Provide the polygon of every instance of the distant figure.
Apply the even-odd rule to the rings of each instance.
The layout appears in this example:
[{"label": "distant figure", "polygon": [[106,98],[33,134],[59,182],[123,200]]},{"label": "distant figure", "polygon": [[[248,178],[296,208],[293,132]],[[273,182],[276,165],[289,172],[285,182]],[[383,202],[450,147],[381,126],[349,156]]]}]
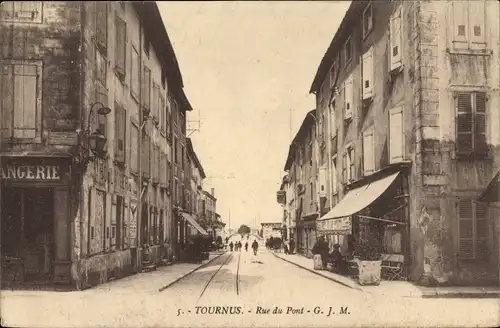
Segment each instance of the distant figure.
[{"label": "distant figure", "polygon": [[238,243],[238,251],[241,252],[242,244],[240,240]]},{"label": "distant figure", "polygon": [[258,243],[255,239],[252,244],[252,248],[255,256],[256,254],[257,256],[258,244]]},{"label": "distant figure", "polygon": [[326,265],[328,260],[329,252],[329,248],[328,244],[325,240],[324,236],[320,236],[319,238],[314,245],[312,249],[312,254],[314,255],[318,255],[320,256],[323,268],[326,268]]},{"label": "distant figure", "polygon": [[290,254],[293,254],[294,250],[295,242],[293,238],[294,237],[290,238],[289,243],[289,250]]},{"label": "distant figure", "polygon": [[286,241],[285,242],[284,240],[282,245],[285,253],[287,255],[289,254],[289,250],[288,245]]},{"label": "distant figure", "polygon": [[248,242],[248,240],[245,244],[245,251],[248,251],[248,245],[249,247]]},{"label": "distant figure", "polygon": [[231,253],[232,251],[233,253],[233,249],[234,245],[232,241],[231,241],[229,245]]}]

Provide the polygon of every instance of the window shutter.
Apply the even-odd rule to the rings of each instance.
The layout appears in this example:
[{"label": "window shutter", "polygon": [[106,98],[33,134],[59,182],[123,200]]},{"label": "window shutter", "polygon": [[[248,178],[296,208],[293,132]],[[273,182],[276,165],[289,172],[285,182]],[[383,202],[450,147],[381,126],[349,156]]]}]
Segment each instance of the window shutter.
[{"label": "window shutter", "polygon": [[148,67],[144,67],[143,72],[143,78],[142,85],[143,89],[142,98],[143,107],[149,109],[150,109],[151,93],[151,72],[149,68]]},{"label": "window shutter", "polygon": [[125,161],[125,144],[126,138],[125,140],[126,133],[125,128],[126,130],[126,114],[124,108],[119,104],[115,102],[115,116],[116,114],[115,123],[115,159],[123,164]]},{"label": "window shutter", "polygon": [[107,1],[95,1],[96,15],[96,40],[98,44],[101,49],[107,49]]},{"label": "window shutter", "polygon": [[364,175],[366,175],[370,174],[374,172],[374,133],[372,129],[369,129],[363,133],[363,163]]},{"label": "window shutter", "polygon": [[476,238],[475,257],[478,258],[487,258],[489,254],[488,253],[488,209],[487,205],[483,203],[475,202],[475,213],[476,217],[475,234]]},{"label": "window shutter", "polygon": [[349,171],[349,181],[351,181],[355,179],[355,157],[354,148],[350,147],[348,151],[348,155]]},{"label": "window shutter", "polygon": [[457,153],[467,155],[472,153],[473,149],[473,114],[471,98],[471,93],[458,93],[456,96],[457,120],[456,128],[457,130],[457,138],[456,143]]},{"label": "window shutter", "polygon": [[488,147],[486,137],[486,93],[479,92],[475,94],[475,109],[474,132],[474,147],[476,155],[483,155],[483,156],[488,154]]},{"label": "window shutter", "polygon": [[14,106],[10,109],[13,110],[14,122],[13,130],[15,138],[35,138],[36,136],[37,99],[37,82],[38,78],[37,73],[37,65],[31,64],[13,64],[14,82],[13,84],[14,88],[13,96]]},{"label": "window shutter", "polygon": [[389,110],[389,149],[390,163],[394,163],[404,160],[404,140],[403,117],[403,107],[397,107]]},{"label": "window shutter", "polygon": [[349,119],[352,118],[353,102],[353,85],[352,74],[345,82],[344,93],[345,91],[345,119]]},{"label": "window shutter", "polygon": [[467,199],[468,200],[460,200],[458,203],[459,229],[459,258],[472,258],[474,254],[473,251],[473,215],[473,205],[472,201]]},{"label": "window shutter", "polygon": [[373,97],[373,80],[374,82],[373,73],[373,47],[371,47],[362,57],[363,82],[362,91],[363,89],[363,99],[368,99]]},{"label": "window shutter", "polygon": [[402,34],[401,13],[401,7],[390,17],[390,44],[391,48],[389,54],[391,59],[390,64],[390,70],[392,71],[402,66],[402,54],[401,43],[402,45],[401,38]]},{"label": "window shutter", "polygon": [[115,43],[116,41],[115,48],[115,66],[120,74],[124,74],[126,65],[126,24],[120,17],[116,16],[115,21],[115,28],[116,36]]},{"label": "window shutter", "polygon": [[342,159],[342,175],[343,181],[345,184],[348,180],[347,171],[348,167],[347,158],[347,153],[344,153]]},{"label": "window shutter", "polygon": [[477,48],[478,44],[484,44],[485,42],[485,8],[485,0],[481,0],[479,1],[469,1],[467,11],[466,9],[465,13],[469,12],[469,35],[472,48]]},{"label": "window shutter", "polygon": [[332,188],[333,194],[336,194],[338,191],[337,182],[337,161],[335,157],[333,160],[332,158]]},{"label": "window shutter", "polygon": [[131,171],[135,173],[139,172],[138,171],[138,166],[140,155],[139,157],[138,150],[139,134],[139,130],[137,126],[131,123],[131,144],[130,151],[131,149],[130,155]]},{"label": "window shutter", "polygon": [[2,129],[2,138],[10,138],[12,135],[12,128],[11,124],[12,120],[11,115],[13,114],[14,92],[14,84],[12,83],[13,73],[13,65],[7,65],[3,64],[1,68],[0,85],[0,114],[1,112],[0,121]]},{"label": "window shutter", "polygon": [[132,47],[131,64],[131,92],[136,98],[139,94],[139,89],[141,85],[140,82],[139,78],[140,74],[140,65],[139,56],[138,52],[135,47]]},{"label": "window shutter", "polygon": [[453,42],[460,42],[464,43],[467,42],[467,37],[469,32],[468,21],[468,17],[467,17],[469,10],[468,0],[462,1],[458,0],[452,2],[453,10]]}]

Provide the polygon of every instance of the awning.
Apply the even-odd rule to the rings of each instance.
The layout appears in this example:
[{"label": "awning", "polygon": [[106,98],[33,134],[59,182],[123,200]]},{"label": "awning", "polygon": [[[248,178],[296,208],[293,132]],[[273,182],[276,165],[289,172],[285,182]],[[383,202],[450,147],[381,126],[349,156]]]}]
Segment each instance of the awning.
[{"label": "awning", "polygon": [[190,213],[181,212],[182,217],[187,221],[188,221],[191,226],[192,226],[199,232],[203,235],[207,236],[209,235],[206,230],[201,227],[192,215],[188,214]]},{"label": "awning", "polygon": [[483,191],[478,199],[479,201],[490,202],[500,202],[500,169],[495,176],[490,182],[484,191]]},{"label": "awning", "polygon": [[364,209],[372,203],[386,191],[400,173],[398,172],[381,179],[380,179],[358,188],[356,188],[348,192],[344,197],[335,207],[322,217],[318,221],[347,217],[352,215]]}]

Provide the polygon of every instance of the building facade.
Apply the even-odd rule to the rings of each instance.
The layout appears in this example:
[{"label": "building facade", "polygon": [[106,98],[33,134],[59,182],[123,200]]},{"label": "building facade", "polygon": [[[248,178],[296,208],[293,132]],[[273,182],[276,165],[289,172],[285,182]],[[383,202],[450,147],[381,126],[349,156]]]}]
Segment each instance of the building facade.
[{"label": "building facade", "polygon": [[499,6],[498,2],[482,1],[356,1],[351,4],[318,69],[310,91],[316,95],[319,151],[318,176],[321,190],[320,201],[325,203],[317,228],[332,241],[341,243],[344,250],[349,250],[357,242],[378,243],[383,253],[403,254],[407,277],[418,283],[479,284],[498,283],[499,251],[499,211],[495,207],[476,200],[492,179],[500,167],[499,96]]},{"label": "building facade", "polygon": [[317,169],[316,114],[316,110],[311,110],[306,115],[299,129],[290,146],[284,169],[288,174],[288,185],[289,191],[287,195],[292,203],[288,206],[291,218],[296,219],[289,225],[295,227],[290,236],[296,244],[295,248],[297,252],[306,256],[311,257],[312,255],[311,251],[316,241],[316,220],[319,214],[319,206],[317,186],[318,182]]},{"label": "building facade", "polygon": [[186,128],[181,117],[190,107],[183,91],[182,79],[174,52],[156,4],[139,2],[3,2],[0,7],[1,83],[1,164],[2,272],[18,282],[59,283],[83,288],[141,270],[143,265],[155,265],[162,258],[171,256],[175,245],[171,193],[178,157],[173,158],[171,144]]},{"label": "building facade", "polygon": [[282,223],[280,222],[263,222],[265,223],[261,223],[262,238],[266,241],[271,237],[276,238],[282,238],[281,231]]}]

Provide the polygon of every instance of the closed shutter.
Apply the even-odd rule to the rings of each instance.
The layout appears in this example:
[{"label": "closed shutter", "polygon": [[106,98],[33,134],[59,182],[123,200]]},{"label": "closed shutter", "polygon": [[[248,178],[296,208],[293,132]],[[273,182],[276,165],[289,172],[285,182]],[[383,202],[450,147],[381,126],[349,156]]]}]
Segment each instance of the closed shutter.
[{"label": "closed shutter", "polygon": [[488,219],[487,221],[488,213],[488,209],[487,205],[483,203],[475,202],[475,235],[476,239],[475,244],[475,258],[488,258]]},{"label": "closed shutter", "polygon": [[374,82],[373,73],[373,47],[371,47],[362,57],[363,84],[362,88],[363,92],[363,99],[368,99],[373,97],[373,80]]},{"label": "closed shutter", "polygon": [[353,104],[354,97],[353,92],[353,83],[352,74],[345,82],[344,90],[345,94],[345,119],[349,119],[352,118]]},{"label": "closed shutter", "polygon": [[474,94],[475,96],[474,136],[474,143],[475,153],[478,155],[488,155],[488,147],[486,137],[486,94],[481,92],[480,92]]},{"label": "closed shutter", "polygon": [[469,13],[469,36],[472,49],[473,48],[482,48],[480,44],[484,44],[486,40],[485,37],[485,0],[479,1],[469,1],[469,5],[465,13]]},{"label": "closed shutter", "polygon": [[108,19],[107,12],[107,1],[95,1],[96,11],[96,39],[98,46],[102,49],[107,49],[107,17]]},{"label": "closed shutter", "polygon": [[115,121],[115,160],[124,164],[125,160],[126,135],[126,112],[122,105],[118,103],[115,103],[115,116],[116,114]]},{"label": "closed shutter", "polygon": [[373,129],[369,129],[363,133],[363,167],[364,175],[366,175],[370,174],[374,172],[374,136]]},{"label": "closed shutter", "polygon": [[12,135],[12,120],[14,97],[14,92],[12,80],[13,76],[13,65],[2,65],[1,69],[0,84],[0,121],[2,129],[2,138],[10,138]]},{"label": "closed shutter", "polygon": [[115,66],[118,72],[123,75],[125,74],[126,64],[126,23],[119,17],[115,17],[115,28],[116,36],[115,43],[116,41],[115,48]]},{"label": "closed shutter", "polygon": [[473,149],[473,111],[470,93],[459,93],[456,95],[457,121],[456,127],[457,131],[457,141],[456,143],[457,153],[467,155],[472,153]]},{"label": "closed shutter", "polygon": [[37,94],[37,82],[38,78],[37,69],[37,65],[33,64],[13,64],[13,108],[5,108],[5,110],[13,110],[13,134],[14,138],[36,138]]},{"label": "closed shutter", "polygon": [[473,236],[474,230],[474,217],[473,204],[471,200],[467,199],[468,200],[460,200],[458,203],[459,227],[459,258],[473,258],[474,254]]},{"label": "closed shutter", "polygon": [[143,77],[142,86],[142,103],[144,108],[150,109],[151,94],[151,71],[148,67],[144,67],[143,72],[143,74],[142,79]]},{"label": "closed shutter", "polygon": [[389,149],[390,163],[394,163],[402,161],[404,158],[404,145],[403,112],[403,106],[394,108],[389,111]]},{"label": "closed shutter", "polygon": [[401,46],[402,42],[401,41],[402,36],[401,11],[401,7],[390,17],[390,47],[391,47],[389,55],[391,60],[390,61],[390,70],[392,71],[402,66],[402,51]]}]

